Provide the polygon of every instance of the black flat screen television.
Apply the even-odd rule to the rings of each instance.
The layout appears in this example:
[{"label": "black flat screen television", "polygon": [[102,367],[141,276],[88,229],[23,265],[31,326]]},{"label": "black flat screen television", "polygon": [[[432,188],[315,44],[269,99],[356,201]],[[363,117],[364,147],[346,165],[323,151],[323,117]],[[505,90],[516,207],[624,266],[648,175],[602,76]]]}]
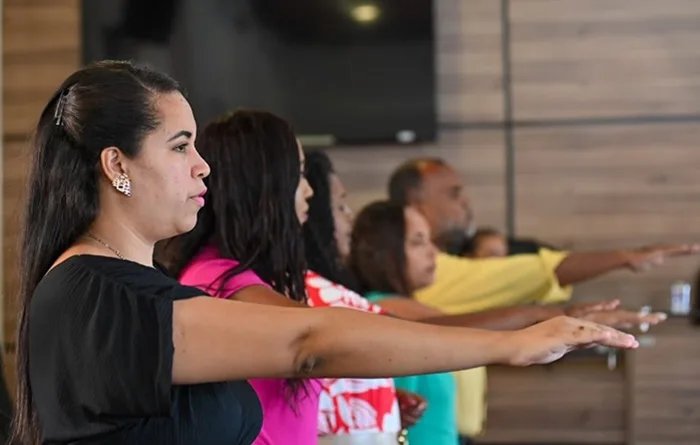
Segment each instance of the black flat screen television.
[{"label": "black flat screen television", "polygon": [[436,134],[436,108],[434,14],[433,0],[83,0],[83,62],[106,59],[129,59],[149,64],[173,75],[186,89],[200,126],[228,111],[238,108],[254,108],[272,111],[289,120],[306,145],[409,143],[435,140]]}]

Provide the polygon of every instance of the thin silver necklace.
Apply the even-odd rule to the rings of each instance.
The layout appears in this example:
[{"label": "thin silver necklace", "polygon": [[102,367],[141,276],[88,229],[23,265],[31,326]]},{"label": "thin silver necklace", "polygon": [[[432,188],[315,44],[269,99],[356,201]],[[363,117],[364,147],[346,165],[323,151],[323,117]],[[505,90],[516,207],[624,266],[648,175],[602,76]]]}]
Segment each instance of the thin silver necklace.
[{"label": "thin silver necklace", "polygon": [[89,232],[87,232],[87,236],[99,243],[115,254],[119,259],[126,260],[126,258],[117,250],[101,239]]}]

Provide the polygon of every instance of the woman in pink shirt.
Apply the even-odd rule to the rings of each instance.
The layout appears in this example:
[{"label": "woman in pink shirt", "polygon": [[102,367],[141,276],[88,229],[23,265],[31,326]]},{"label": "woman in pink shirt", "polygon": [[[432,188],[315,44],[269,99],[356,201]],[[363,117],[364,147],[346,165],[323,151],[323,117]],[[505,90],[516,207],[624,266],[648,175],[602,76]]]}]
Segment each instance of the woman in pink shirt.
[{"label": "woman in pink shirt", "polygon": [[[200,136],[198,147],[211,166],[208,199],[199,216],[199,221],[194,231],[173,240],[168,249],[174,256],[173,270],[182,284],[198,287],[217,297],[249,302],[280,304],[280,300],[294,306],[307,303],[304,282],[305,261],[300,233],[308,208],[307,200],[313,192],[303,177],[303,163],[299,162],[300,148],[289,125],[280,118],[266,112],[238,111],[208,125]],[[320,381],[312,379],[251,379],[250,383],[259,397],[263,410],[263,425],[255,445],[295,444],[306,445],[317,443],[316,423]],[[276,292],[261,293],[261,288]],[[275,329],[271,324],[260,329]]]}]

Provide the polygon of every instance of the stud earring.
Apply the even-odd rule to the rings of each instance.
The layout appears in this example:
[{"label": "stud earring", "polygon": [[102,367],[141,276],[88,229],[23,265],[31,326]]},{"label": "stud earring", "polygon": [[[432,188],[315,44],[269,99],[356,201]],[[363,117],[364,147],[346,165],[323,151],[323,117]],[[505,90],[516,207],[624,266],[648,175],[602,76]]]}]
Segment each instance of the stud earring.
[{"label": "stud earring", "polygon": [[118,176],[114,178],[112,184],[116,190],[128,197],[132,196],[131,195],[131,184],[130,179],[127,174],[123,173]]}]

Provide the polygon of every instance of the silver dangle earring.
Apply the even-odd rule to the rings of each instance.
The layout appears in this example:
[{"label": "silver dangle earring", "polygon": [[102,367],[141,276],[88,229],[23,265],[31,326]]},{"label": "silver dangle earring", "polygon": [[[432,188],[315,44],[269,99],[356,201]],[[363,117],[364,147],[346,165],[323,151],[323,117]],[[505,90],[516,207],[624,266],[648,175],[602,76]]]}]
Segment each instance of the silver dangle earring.
[{"label": "silver dangle earring", "polygon": [[131,183],[130,179],[127,174],[123,173],[114,178],[112,184],[116,190],[128,197],[132,196],[131,195]]}]

